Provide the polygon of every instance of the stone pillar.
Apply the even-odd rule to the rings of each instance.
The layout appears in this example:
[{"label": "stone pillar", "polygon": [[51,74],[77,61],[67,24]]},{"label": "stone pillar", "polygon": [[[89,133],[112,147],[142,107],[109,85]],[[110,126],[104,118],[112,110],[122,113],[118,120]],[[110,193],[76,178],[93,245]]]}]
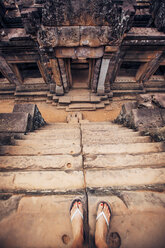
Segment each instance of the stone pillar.
[{"label": "stone pillar", "polygon": [[105,52],[105,57],[110,59],[109,67],[108,70],[105,81],[105,92],[110,92],[111,88],[111,84],[113,84],[117,75],[117,73],[119,69],[125,53],[125,51],[120,51],[120,48],[118,47],[112,47],[108,46],[110,47],[106,47]]},{"label": "stone pillar", "polygon": [[53,73],[53,77],[54,81],[56,84],[56,95],[63,95],[64,93],[63,84],[61,75],[59,66],[58,61],[56,58],[54,59],[50,59],[50,65]]},{"label": "stone pillar", "polygon": [[101,58],[97,59],[96,58],[95,67],[94,65],[94,70],[93,77],[91,81],[91,86],[92,92],[96,92],[97,91],[97,87],[99,75],[101,63]]},{"label": "stone pillar", "polygon": [[0,70],[4,76],[8,79],[9,82],[15,84],[17,86],[21,84],[18,79],[16,75],[15,75],[13,71],[5,59],[0,55]]},{"label": "stone pillar", "polygon": [[60,70],[63,83],[63,85],[66,93],[67,91],[68,93],[68,87],[69,89],[68,85],[66,71],[64,60],[65,59],[58,59],[59,65]]},{"label": "stone pillar", "polygon": [[40,59],[41,58],[39,63],[38,64],[40,71],[40,72],[42,71],[43,75],[42,73],[42,77],[44,75],[45,80],[47,84],[51,84],[55,82],[52,82],[52,73],[51,69],[49,65],[49,57],[47,53],[44,48],[39,48],[39,50],[38,50],[40,55]]},{"label": "stone pillar", "polygon": [[105,81],[109,66],[110,59],[108,58],[103,58],[102,60],[100,73],[98,83],[97,90],[97,94],[100,95],[104,95],[105,91]]}]

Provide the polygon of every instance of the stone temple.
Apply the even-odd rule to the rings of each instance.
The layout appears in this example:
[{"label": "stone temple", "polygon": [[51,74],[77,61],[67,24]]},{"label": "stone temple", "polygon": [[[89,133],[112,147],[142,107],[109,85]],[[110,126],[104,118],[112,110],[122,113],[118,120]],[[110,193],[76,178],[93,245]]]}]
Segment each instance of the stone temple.
[{"label": "stone temple", "polygon": [[95,238],[97,207],[100,201],[106,201],[111,207],[110,226],[106,234],[107,247],[136,248],[165,248],[165,131],[165,0],[0,0],[0,248],[71,248],[74,238],[70,216],[70,206],[74,199],[80,199],[83,206],[84,240],[84,247],[96,247]]}]

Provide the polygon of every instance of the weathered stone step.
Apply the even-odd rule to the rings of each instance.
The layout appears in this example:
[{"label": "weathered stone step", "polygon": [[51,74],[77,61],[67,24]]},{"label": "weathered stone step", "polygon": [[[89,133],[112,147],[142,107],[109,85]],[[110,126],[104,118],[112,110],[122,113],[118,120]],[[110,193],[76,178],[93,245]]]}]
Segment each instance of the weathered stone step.
[{"label": "weathered stone step", "polygon": [[146,88],[146,92],[165,92],[165,86],[164,88],[160,88],[154,87],[156,88]]},{"label": "weathered stone step", "polygon": [[[51,195],[43,196],[39,195],[35,196],[24,196],[19,194],[13,195],[8,199],[0,201],[0,207],[1,211],[0,218],[1,219],[0,226],[0,232],[1,248],[16,248],[20,247],[25,248],[29,247],[38,248],[56,248],[54,247],[62,248],[66,247],[67,248],[71,247],[73,240],[72,228],[70,218],[70,211],[69,211],[72,201],[77,198],[82,200],[85,213],[87,208],[85,193],[81,194],[77,192],[76,194],[68,195],[63,194],[59,195]],[[87,217],[84,212],[84,217],[85,223]],[[88,229],[85,225],[85,230],[89,230]],[[3,195],[0,195],[1,199],[3,198]],[[1,244],[3,239],[3,245]]]},{"label": "weathered stone step", "polygon": [[26,146],[1,146],[0,153],[0,155],[47,155],[64,154],[68,154],[75,155],[80,154],[81,150],[81,148],[79,144],[71,144],[71,143],[67,145],[63,142],[63,145],[61,142],[61,145],[57,144],[49,144],[41,145],[38,143],[37,147],[36,144],[30,144]]},{"label": "weathered stone step", "polygon": [[75,191],[83,190],[84,188],[84,180],[83,171],[69,171],[71,172],[63,171],[34,171],[30,172],[1,172],[0,175],[0,192],[17,192],[21,191],[28,192],[47,192],[45,193],[52,192],[63,192],[67,193]]},{"label": "weathered stone step", "polygon": [[104,136],[106,137],[107,135],[109,138],[114,137],[124,136],[124,137],[128,136],[133,137],[141,136],[140,133],[141,132],[130,130],[132,129],[112,129],[110,130],[99,130],[99,132],[96,130],[82,130],[82,135],[95,136],[93,135]]},{"label": "weathered stone step", "polygon": [[[113,194],[111,191],[110,194],[101,194],[97,195],[88,193],[88,216],[89,224],[90,236],[94,237],[96,221],[97,209],[98,205],[100,201],[104,201],[108,202],[111,207],[112,215],[110,226],[108,231],[107,240],[109,240],[110,234],[113,232],[118,232],[121,238],[121,248],[127,247],[128,248],[138,248],[145,247],[152,248],[156,247],[163,248],[165,240],[164,236],[165,220],[165,210],[164,206],[165,202],[164,192],[144,191],[121,191]],[[136,241],[138,236],[138,242]]]},{"label": "weathered stone step", "polygon": [[81,170],[82,168],[82,156],[74,156],[74,157],[70,155],[46,155],[44,156],[0,156],[0,170],[50,170],[56,170],[54,169],[63,170]]},{"label": "weathered stone step", "polygon": [[134,143],[147,143],[151,141],[151,138],[149,136],[139,137],[125,136],[121,137],[120,135],[116,136],[115,135],[110,137],[108,136],[106,136],[101,133],[98,133],[100,134],[96,136],[95,134],[91,135],[87,134],[88,135],[83,134],[82,137],[82,143],[85,144],[89,145],[90,144],[117,144]]},{"label": "weathered stone step", "polygon": [[0,90],[0,95],[14,95],[14,92],[16,91],[12,90],[5,90],[7,91],[4,90]]},{"label": "weathered stone step", "polygon": [[165,168],[155,169],[157,168],[151,169],[153,168],[131,168],[133,169],[109,170],[102,170],[86,169],[85,172],[86,187],[91,190],[93,189],[104,192],[108,187],[110,190],[115,189],[132,189],[132,188],[136,189],[140,188],[143,189],[147,189],[152,186],[154,188],[159,187],[165,189],[165,184],[164,186],[165,178]]},{"label": "weathered stone step", "polygon": [[112,86],[112,88],[110,89],[115,90],[139,90],[140,88],[140,84],[138,83],[129,83],[125,82],[119,83],[115,82]]},{"label": "weathered stone step", "polygon": [[133,94],[142,94],[143,92],[143,90],[113,90],[113,96],[118,96],[130,94],[132,95]]},{"label": "weathered stone step", "polygon": [[121,154],[101,155],[85,155],[84,158],[84,168],[107,168],[112,169],[132,167],[164,167],[165,165],[165,152],[161,152],[159,153],[139,154],[132,154],[134,155],[128,154]]},{"label": "weathered stone step", "polygon": [[107,131],[107,130],[109,131],[114,130],[112,131],[117,130],[115,131],[121,130],[123,131],[124,130],[132,132],[134,132],[133,130],[125,127],[122,127],[118,125],[113,124],[111,125],[106,124],[108,125],[101,125],[97,124],[93,125],[88,125],[88,122],[87,124],[83,124],[82,123],[81,128],[84,132],[84,130],[101,131]]},{"label": "weathered stone step", "polygon": [[84,109],[91,110],[95,110],[96,108],[95,104],[89,103],[71,103],[73,104],[69,104],[68,108],[71,109]]},{"label": "weathered stone step", "polygon": [[31,92],[29,91],[30,92],[27,91],[25,92],[16,92],[15,95],[17,97],[21,96],[19,97],[26,96],[43,96],[41,97],[45,96],[46,97],[48,92],[46,91],[38,91],[34,92],[36,91]]},{"label": "weathered stone step", "polygon": [[42,129],[42,131],[45,130],[49,130],[47,131],[54,129],[54,130],[59,129],[63,130],[66,129],[64,130],[69,129],[79,129],[79,124],[75,124],[61,123],[57,123],[53,124],[48,124],[43,127],[41,127],[38,131],[39,133]]},{"label": "weathered stone step", "polygon": [[56,147],[60,148],[61,147],[66,147],[74,145],[79,145],[80,147],[80,140],[79,138],[77,139],[65,139],[67,140],[58,139],[54,140],[50,139],[49,141],[44,139],[40,139],[34,140],[32,141],[28,139],[26,140],[16,140],[15,143],[16,146],[24,147],[28,146],[27,147],[31,145],[32,144],[38,147],[46,147],[44,148],[50,147],[51,150],[51,147]]},{"label": "weathered stone step", "polygon": [[162,143],[138,143],[120,144],[107,144],[101,145],[97,144],[93,145],[83,145],[83,153],[86,154],[114,154],[112,153],[120,154],[124,153],[131,154],[135,154],[152,153],[161,152],[165,151],[165,145],[162,141]]},{"label": "weathered stone step", "polygon": [[33,133],[28,133],[28,134],[24,136],[24,139],[32,140],[33,139],[44,139],[48,141],[48,140],[63,139],[67,140],[70,139],[74,140],[75,139],[80,139],[80,130],[78,129],[72,129],[74,130],[68,129],[69,130],[65,129],[61,129],[63,130],[57,129],[59,130],[54,130],[48,131],[48,130],[43,132],[43,131],[36,133],[37,132]]}]

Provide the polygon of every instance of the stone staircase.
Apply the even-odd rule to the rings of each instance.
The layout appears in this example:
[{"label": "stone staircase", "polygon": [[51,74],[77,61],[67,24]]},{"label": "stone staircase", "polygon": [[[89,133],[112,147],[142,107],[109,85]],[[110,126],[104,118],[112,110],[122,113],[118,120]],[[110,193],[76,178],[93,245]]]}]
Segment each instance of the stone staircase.
[{"label": "stone staircase", "polygon": [[53,105],[57,106],[57,109],[65,109],[67,112],[85,110],[94,110],[103,108],[110,103],[110,97],[109,99],[108,95],[102,96],[98,96],[90,91],[91,90],[83,88],[79,88],[77,87],[79,86],[75,87],[63,96],[56,96],[50,93],[47,95],[48,99],[46,102]]},{"label": "stone staircase", "polygon": [[163,248],[165,241],[164,231],[165,227],[165,167],[165,143],[153,143],[148,136],[141,137],[140,133],[109,122],[84,123],[80,120],[78,124],[62,123],[50,124],[36,131],[23,136],[22,140],[15,140],[14,145],[0,147],[0,247],[21,248],[32,247],[36,248],[47,247],[57,248],[70,247],[72,240],[72,234],[69,211],[70,203],[76,198],[80,198],[84,206],[84,221],[86,236],[87,247],[95,247],[93,242],[94,236],[96,213],[96,208],[99,201],[104,200],[110,203],[112,211],[112,217],[108,236],[108,240],[111,232],[118,232],[121,238],[121,247],[133,248],[156,248]]}]

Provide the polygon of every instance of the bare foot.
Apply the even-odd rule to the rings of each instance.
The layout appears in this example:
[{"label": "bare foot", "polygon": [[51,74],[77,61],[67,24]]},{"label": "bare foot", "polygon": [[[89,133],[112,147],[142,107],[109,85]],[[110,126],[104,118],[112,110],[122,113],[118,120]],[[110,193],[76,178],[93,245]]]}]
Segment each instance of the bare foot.
[{"label": "bare foot", "polygon": [[73,236],[74,241],[73,242],[72,247],[82,247],[84,239],[83,238],[83,208],[82,204],[80,200],[76,200],[72,207],[70,211],[71,219],[72,228]]},{"label": "bare foot", "polygon": [[[108,227],[105,219],[103,215],[103,213],[96,221],[95,239],[95,243],[97,247],[98,248],[106,248],[108,247],[106,243],[106,239]],[[111,214],[107,204],[105,202],[101,202],[98,207],[97,214],[98,217],[101,212],[103,212],[104,213],[108,223],[109,224]]]}]

